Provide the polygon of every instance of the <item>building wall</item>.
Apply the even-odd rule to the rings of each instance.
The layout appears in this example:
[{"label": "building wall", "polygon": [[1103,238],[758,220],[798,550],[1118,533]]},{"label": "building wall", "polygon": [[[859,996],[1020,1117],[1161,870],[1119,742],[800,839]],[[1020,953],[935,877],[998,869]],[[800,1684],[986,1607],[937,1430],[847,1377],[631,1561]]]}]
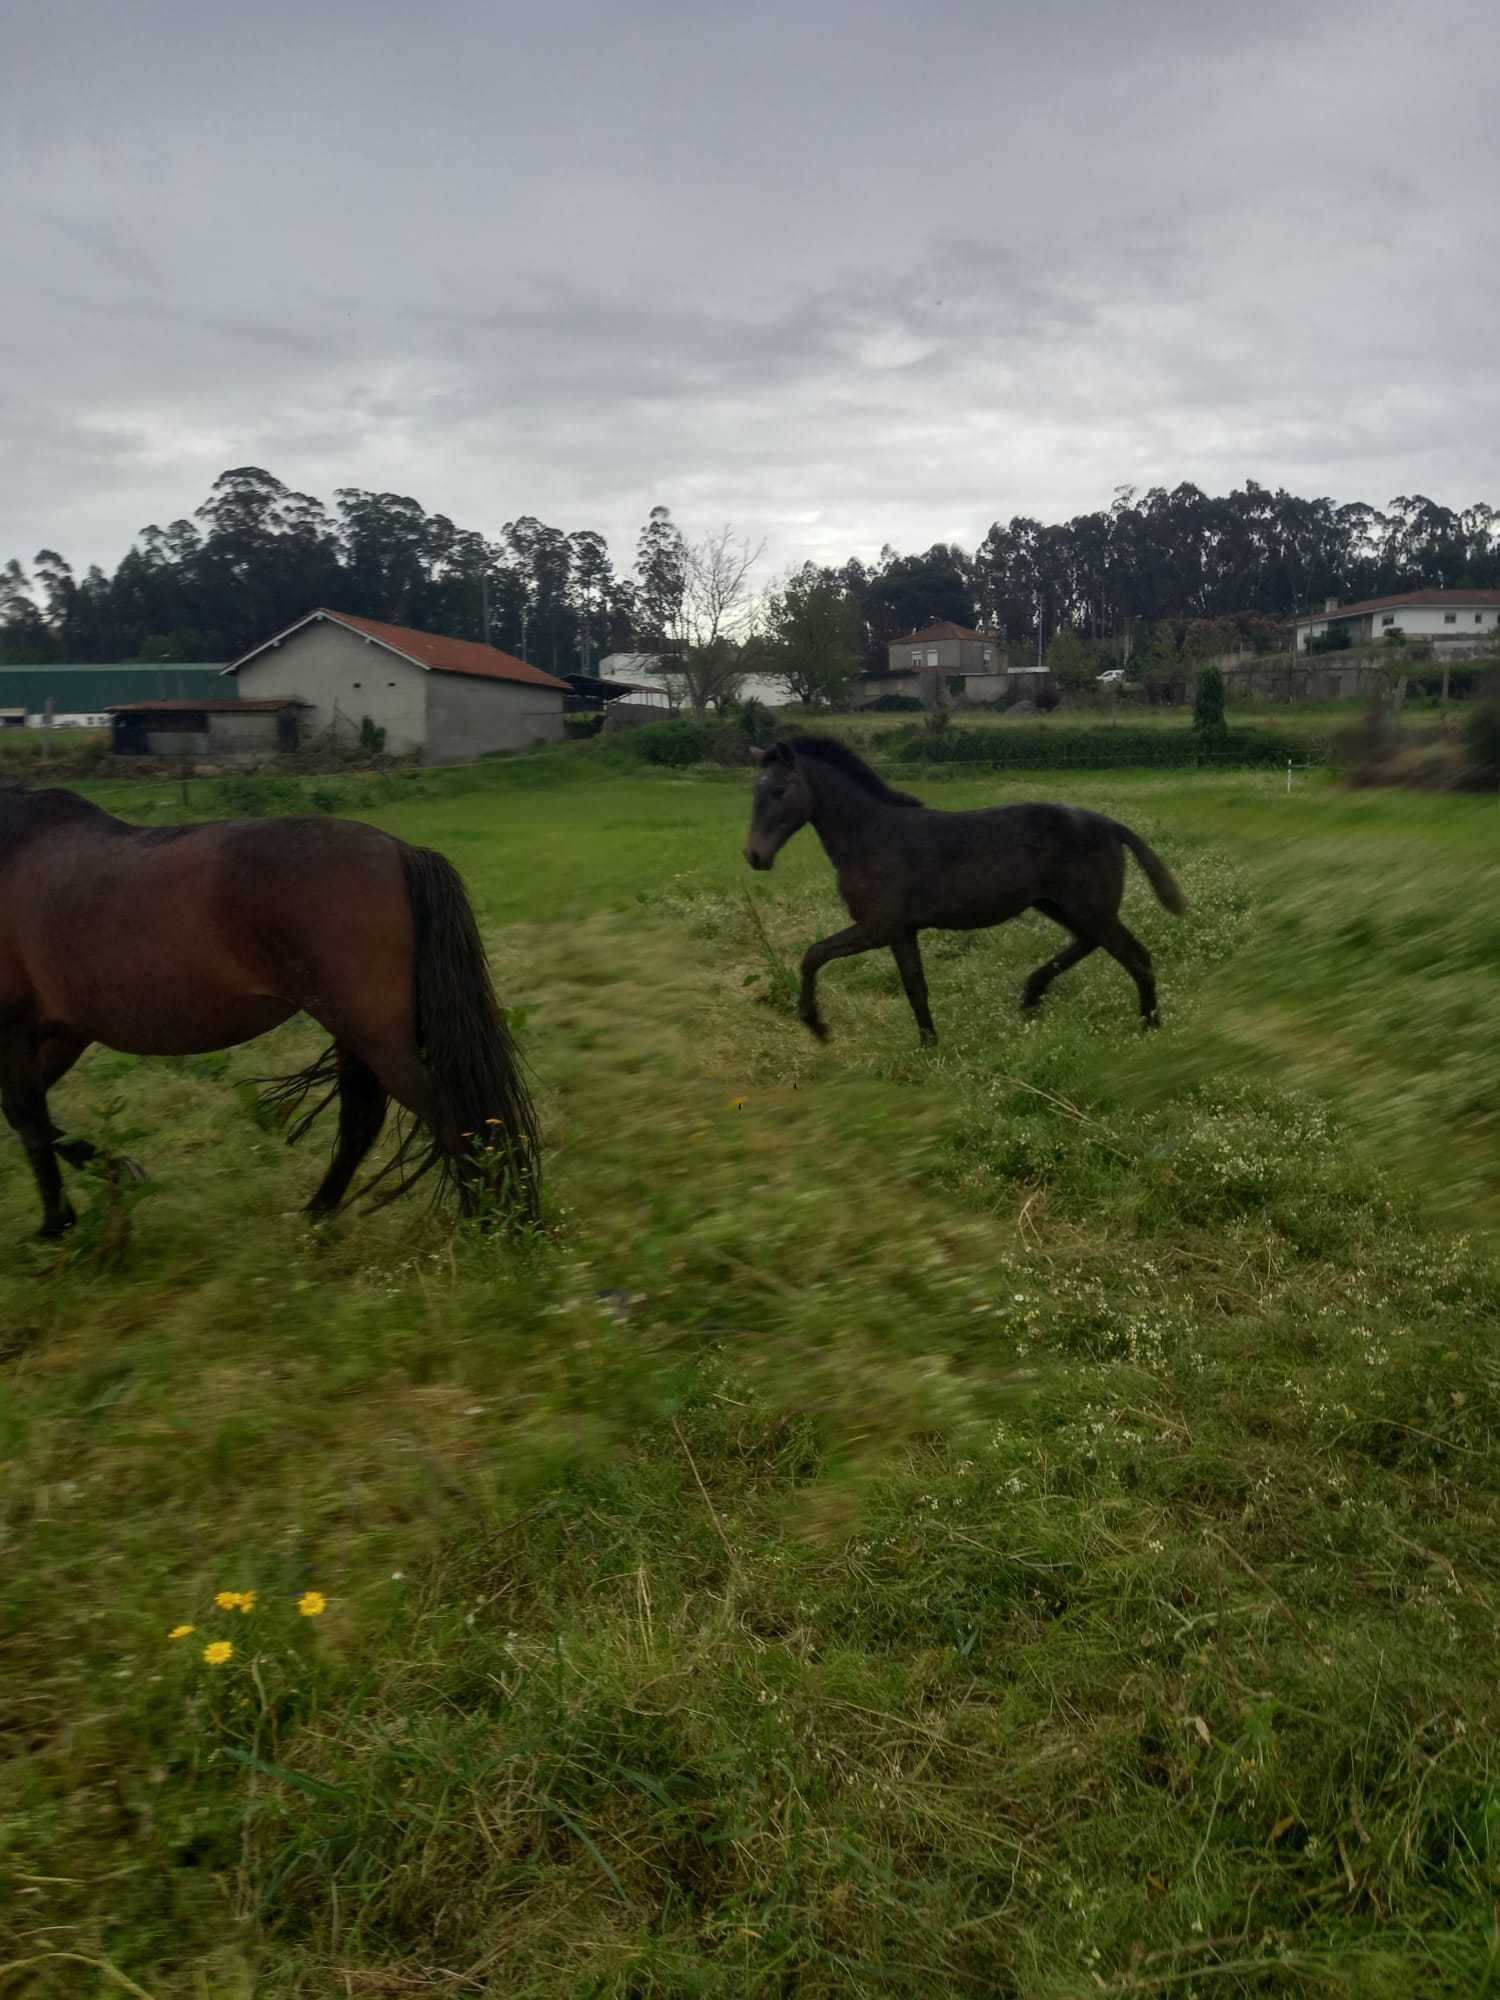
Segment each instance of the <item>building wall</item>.
[{"label": "building wall", "polygon": [[888,694],[921,698],[921,678],[906,671],[883,674],[862,674],[852,683],[851,704],[856,709],[869,706]]},{"label": "building wall", "polygon": [[425,761],[436,763],[464,762],[493,751],[527,749],[538,743],[560,741],[563,735],[563,692],[521,683],[434,672],[427,676]]},{"label": "building wall", "polygon": [[218,754],[245,755],[275,752],[279,748],[278,718],[274,713],[253,712],[245,715],[216,713],[208,716],[208,743],[211,751]]},{"label": "building wall", "polygon": [[236,676],[242,697],[296,696],[311,705],[302,712],[302,742],[312,745],[331,734],[342,744],[357,743],[364,717],[386,730],[385,749],[394,756],[422,750],[427,746],[426,671],[345,627],[324,620],[305,627],[242,667]]},{"label": "building wall", "polygon": [[888,664],[893,671],[915,669],[920,671],[933,670],[947,674],[975,674],[992,672],[999,663],[997,646],[988,641],[945,639],[914,645],[909,642],[892,642],[888,647]]},{"label": "building wall", "polygon": [[22,706],[40,722],[50,698],[58,724],[73,718],[101,716],[113,706],[148,700],[222,699],[233,694],[233,683],[222,678],[222,664],[190,663],[84,665],[70,664],[0,668],[0,708]]}]

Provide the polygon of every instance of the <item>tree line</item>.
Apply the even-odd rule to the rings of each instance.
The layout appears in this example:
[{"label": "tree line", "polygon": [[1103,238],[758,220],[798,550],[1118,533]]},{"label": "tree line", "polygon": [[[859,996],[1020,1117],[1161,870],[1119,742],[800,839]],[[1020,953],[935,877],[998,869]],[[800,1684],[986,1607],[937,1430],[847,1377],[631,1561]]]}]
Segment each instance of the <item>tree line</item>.
[{"label": "tree line", "polygon": [[332,509],[254,466],[225,471],[194,516],[144,528],[111,577],[93,566],[82,577],[52,548],[0,570],[0,661],[230,660],[318,605],[497,645],[556,673],[592,672],[610,651],[664,653],[681,697],[696,708],[723,703],[750,670],[779,675],[804,700],[830,699],[855,671],[883,667],[889,641],[940,620],[995,632],[1008,647],[1032,649],[1068,679],[1116,662],[1164,662],[1238,647],[1275,648],[1290,615],[1334,596],[1346,601],[1428,587],[1500,587],[1500,512],[1482,503],[1456,512],[1420,495],[1398,497],[1383,508],[1299,497],[1252,483],[1218,498],[1191,485],[1118,490],[1110,507],[1050,525],[1022,515],[994,525],[975,551],[940,543],[917,555],[884,548],[876,561],[802,566],[759,594],[753,576],[761,551],[727,529],[691,541],[663,505],[650,510],[628,568],[619,570],[602,534],[519,516],[492,539],[402,495],[339,488]]}]

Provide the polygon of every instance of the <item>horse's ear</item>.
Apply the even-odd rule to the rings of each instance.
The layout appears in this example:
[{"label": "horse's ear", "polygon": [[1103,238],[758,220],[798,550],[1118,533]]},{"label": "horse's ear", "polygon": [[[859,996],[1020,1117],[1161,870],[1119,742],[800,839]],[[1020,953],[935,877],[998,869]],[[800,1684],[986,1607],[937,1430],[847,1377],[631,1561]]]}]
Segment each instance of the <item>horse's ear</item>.
[{"label": "horse's ear", "polygon": [[751,746],[750,755],[752,763],[760,766],[766,759],[766,752],[758,746]]},{"label": "horse's ear", "polygon": [[790,755],[787,745],[781,742],[775,742],[763,748],[752,748],[751,755],[755,762],[762,765],[770,765],[790,762]]}]

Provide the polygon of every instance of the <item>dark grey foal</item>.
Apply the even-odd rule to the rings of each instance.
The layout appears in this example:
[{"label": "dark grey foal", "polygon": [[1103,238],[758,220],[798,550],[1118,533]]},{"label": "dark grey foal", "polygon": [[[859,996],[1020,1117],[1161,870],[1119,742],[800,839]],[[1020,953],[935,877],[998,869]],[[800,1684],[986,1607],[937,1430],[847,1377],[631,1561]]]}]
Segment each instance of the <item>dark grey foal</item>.
[{"label": "dark grey foal", "polygon": [[800,1018],[821,1039],[827,1031],[816,1004],[816,973],[830,960],[879,948],[891,949],[924,1042],[936,1041],[918,942],[919,930],[989,928],[1034,907],[1072,933],[1073,942],[1027,978],[1022,1007],[1034,1011],[1055,978],[1102,947],[1135,979],[1144,1023],[1157,1025],[1156,990],[1150,953],[1120,920],[1126,847],[1134,854],[1162,905],[1177,915],[1186,907],[1181,891],[1161,859],[1128,827],[1097,813],[1056,804],[1031,804],[963,812],[936,811],[888,785],[847,746],[831,738],[797,736],[755,754],[762,769],[754,793],[746,859],[755,869],[769,869],[782,845],[805,824],[812,824],[833,864],[852,925],[812,945],[802,963]]}]

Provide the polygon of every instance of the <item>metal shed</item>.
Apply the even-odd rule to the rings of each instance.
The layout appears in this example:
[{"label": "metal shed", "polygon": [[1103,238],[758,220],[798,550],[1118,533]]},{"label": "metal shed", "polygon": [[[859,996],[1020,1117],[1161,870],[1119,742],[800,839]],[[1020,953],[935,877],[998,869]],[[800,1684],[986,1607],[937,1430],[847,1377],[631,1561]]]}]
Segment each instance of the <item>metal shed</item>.
[{"label": "metal shed", "polygon": [[241,755],[295,750],[301,741],[301,714],[307,704],[295,697],[279,696],[262,699],[158,700],[119,705],[110,710],[115,753],[136,756]]}]

